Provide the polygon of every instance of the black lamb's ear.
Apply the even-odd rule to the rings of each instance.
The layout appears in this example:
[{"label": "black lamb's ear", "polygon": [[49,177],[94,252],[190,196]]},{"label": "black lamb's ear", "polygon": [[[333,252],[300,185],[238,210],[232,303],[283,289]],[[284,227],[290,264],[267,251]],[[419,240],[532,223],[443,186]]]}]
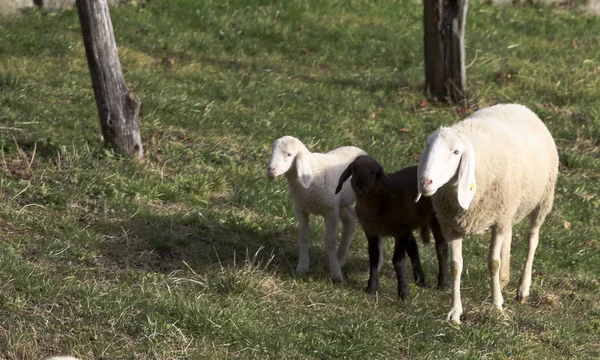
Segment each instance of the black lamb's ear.
[{"label": "black lamb's ear", "polygon": [[344,171],[341,175],[339,179],[338,184],[335,191],[335,194],[337,194],[341,191],[343,184],[352,174],[352,167],[351,169],[352,164],[350,164]]}]

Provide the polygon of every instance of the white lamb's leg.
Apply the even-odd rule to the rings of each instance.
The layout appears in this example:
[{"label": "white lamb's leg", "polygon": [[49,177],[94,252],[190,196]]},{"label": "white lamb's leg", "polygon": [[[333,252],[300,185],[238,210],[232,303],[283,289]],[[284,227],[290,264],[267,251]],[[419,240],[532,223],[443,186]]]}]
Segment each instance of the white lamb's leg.
[{"label": "white lamb's leg", "polygon": [[460,285],[463,266],[462,249],[462,237],[451,237],[446,235],[451,252],[453,276],[452,291],[452,297],[451,308],[446,319],[455,323],[460,323],[460,318],[463,312],[460,291]]},{"label": "white lamb's leg", "polygon": [[345,207],[340,209],[340,214],[339,214],[342,225],[341,235],[340,240],[337,251],[337,257],[341,267],[344,265],[347,259],[349,249],[355,232],[357,219],[354,208],[350,207]]},{"label": "white lamb's leg", "polygon": [[530,292],[532,273],[532,268],[535,252],[539,242],[539,231],[543,221],[543,217],[541,220],[535,217],[538,216],[533,214],[528,233],[528,248],[526,261],[524,265],[519,286],[517,292],[517,301],[522,303],[526,301]]},{"label": "white lamb's leg", "polygon": [[501,252],[504,244],[507,240],[507,236],[511,236],[510,226],[497,225],[492,228],[492,240],[489,253],[488,262],[488,269],[491,277],[492,303],[502,312],[503,299],[501,291],[500,279],[501,257]]},{"label": "white lamb's leg", "polygon": [[338,260],[337,251],[337,244],[336,240],[337,230],[337,226],[339,211],[336,207],[336,209],[324,215],[325,225],[325,232],[324,241],[326,250],[329,258],[330,274],[333,281],[338,282],[342,282],[343,280],[340,263]]},{"label": "white lamb's leg", "polygon": [[299,252],[298,266],[295,270],[299,273],[303,273],[308,271],[310,266],[309,249],[310,245],[309,224],[309,214],[302,210],[296,209],[296,216],[298,223]]},{"label": "white lamb's leg", "polygon": [[507,230],[503,241],[500,255],[501,259],[500,272],[500,283],[501,289],[505,287],[509,281],[510,277],[510,258],[512,238],[512,227],[510,227],[510,230]]}]

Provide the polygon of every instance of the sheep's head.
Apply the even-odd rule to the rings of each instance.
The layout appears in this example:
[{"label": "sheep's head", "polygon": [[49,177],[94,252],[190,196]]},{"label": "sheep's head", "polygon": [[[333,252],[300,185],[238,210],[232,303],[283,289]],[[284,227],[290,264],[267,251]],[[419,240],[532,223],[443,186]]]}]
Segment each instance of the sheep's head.
[{"label": "sheep's head", "polygon": [[362,197],[372,192],[377,187],[378,181],[389,191],[391,191],[391,182],[389,177],[385,172],[381,165],[373,158],[367,155],[360,155],[351,162],[340,177],[336,190],[336,194],[340,192],[345,181],[352,175],[351,185],[357,197]]},{"label": "sheep's head", "polygon": [[435,194],[438,189],[448,183],[457,186],[458,202],[463,209],[468,209],[475,193],[475,153],[470,141],[467,137],[460,134],[452,128],[442,127],[429,136],[425,147],[422,152],[418,167],[418,195],[415,201],[418,201],[421,195],[428,196]]},{"label": "sheep's head", "polygon": [[308,158],[309,152],[301,141],[291,136],[283,136],[272,143],[272,152],[267,171],[267,178],[270,182],[277,176],[288,173],[292,169],[296,170],[300,182],[304,188],[308,188],[312,180],[312,171],[310,166],[310,162]]}]

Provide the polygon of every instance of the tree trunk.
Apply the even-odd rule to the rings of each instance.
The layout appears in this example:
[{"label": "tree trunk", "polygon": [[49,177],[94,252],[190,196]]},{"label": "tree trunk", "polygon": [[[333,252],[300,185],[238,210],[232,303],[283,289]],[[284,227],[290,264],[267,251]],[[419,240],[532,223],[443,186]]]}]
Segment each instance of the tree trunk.
[{"label": "tree trunk", "polygon": [[134,93],[128,90],[121,68],[108,7],[107,0],[76,0],[89,67],[104,139],[106,145],[110,145],[121,153],[141,158],[143,153],[138,116],[141,103]]},{"label": "tree trunk", "polygon": [[423,0],[424,8],[424,34],[425,68],[426,85],[428,96],[434,96],[441,100],[449,102],[458,102],[465,98],[466,84],[466,70],[465,61],[464,38],[468,0]]}]

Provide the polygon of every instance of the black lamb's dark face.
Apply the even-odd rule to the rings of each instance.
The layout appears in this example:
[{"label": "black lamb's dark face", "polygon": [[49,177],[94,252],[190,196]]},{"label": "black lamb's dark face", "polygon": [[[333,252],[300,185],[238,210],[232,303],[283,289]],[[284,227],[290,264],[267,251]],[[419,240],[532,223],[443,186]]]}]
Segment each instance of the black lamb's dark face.
[{"label": "black lamb's dark face", "polygon": [[366,195],[370,192],[375,188],[377,183],[378,169],[372,166],[361,166],[354,163],[353,168],[351,183],[353,189],[357,197],[361,197]]}]

